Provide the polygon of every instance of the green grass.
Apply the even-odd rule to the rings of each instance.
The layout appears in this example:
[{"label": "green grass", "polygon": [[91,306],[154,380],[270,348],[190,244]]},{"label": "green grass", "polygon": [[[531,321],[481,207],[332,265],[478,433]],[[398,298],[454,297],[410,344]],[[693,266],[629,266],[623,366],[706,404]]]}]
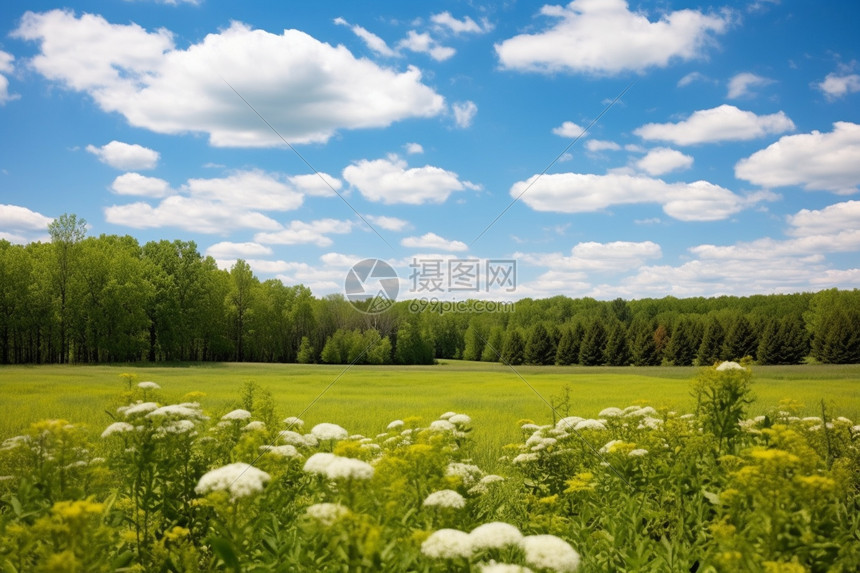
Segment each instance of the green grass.
[{"label": "green grass", "polygon": [[[564,385],[570,386],[570,414],[593,417],[603,408],[641,402],[688,412],[694,408],[689,386],[698,369],[689,367],[517,367],[515,371],[503,365],[473,362],[445,361],[435,366],[354,366],[228,363],[169,366],[50,366],[0,367],[0,439],[14,435],[33,421],[46,418],[60,418],[89,425],[97,433],[111,421],[105,410],[115,411],[123,388],[120,373],[136,373],[140,381],[153,380],[162,386],[156,398],[163,403],[182,401],[185,394],[196,390],[207,393],[200,403],[214,415],[237,406],[242,383],[252,381],[272,392],[282,416],[300,415],[309,425],[325,421],[338,423],[352,432],[373,436],[394,419],[420,415],[428,423],[447,410],[466,413],[474,418],[476,457],[497,456],[500,446],[520,438],[515,421],[526,417],[542,423],[551,421],[551,410],[545,401],[559,398]],[[824,400],[830,415],[860,419],[860,365],[754,366],[754,391],[758,401],[749,408],[752,415],[774,408],[783,397],[805,403],[805,415],[820,414],[820,400]]]}]

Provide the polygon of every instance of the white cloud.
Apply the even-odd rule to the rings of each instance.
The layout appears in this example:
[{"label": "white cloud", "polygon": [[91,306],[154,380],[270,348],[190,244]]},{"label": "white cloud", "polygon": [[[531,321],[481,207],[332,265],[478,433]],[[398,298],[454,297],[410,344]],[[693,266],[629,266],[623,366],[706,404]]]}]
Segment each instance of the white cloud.
[{"label": "white cloud", "polygon": [[456,53],[455,49],[441,45],[427,33],[419,33],[414,30],[410,30],[405,38],[398,43],[398,47],[405,48],[411,51],[419,53],[425,53],[429,55],[436,61],[444,61],[450,58]]},{"label": "white cloud", "polygon": [[651,150],[642,158],[636,162],[636,166],[650,175],[657,176],[677,170],[690,168],[694,161],[693,157],[684,154],[679,151],[668,148],[660,147]]},{"label": "white cloud", "polygon": [[728,16],[720,16],[687,9],[665,13],[656,21],[650,21],[643,12],[631,12],[625,0],[575,0],[566,6],[546,5],[541,9],[541,14],[555,20],[554,24],[544,31],[533,34],[521,34],[495,45],[502,67],[523,71],[552,72],[563,71],[602,74],[616,74],[626,71],[640,71],[652,67],[665,67],[675,60],[689,60],[703,57],[706,46],[714,42],[714,36],[725,31],[728,25]]},{"label": "white cloud", "polygon": [[844,74],[839,74],[834,72],[827,75],[825,79],[816,85],[824,93],[828,100],[832,101],[840,98],[852,93],[860,92],[860,75],[848,73]]},{"label": "white cloud", "polygon": [[88,145],[85,150],[95,155],[103,163],[120,170],[146,170],[155,168],[160,157],[159,153],[151,149],[135,144],[130,144],[114,140],[100,147]]},{"label": "white cloud", "polygon": [[649,177],[625,174],[609,174],[605,175],[570,173],[544,175],[538,179],[534,176],[527,180],[515,183],[511,188],[510,195],[516,198],[528,188],[522,196],[522,201],[537,211],[569,213],[595,212],[615,205],[636,204],[660,204],[667,215],[681,221],[712,221],[725,219],[743,209],[749,201],[720,186],[704,181],[669,183]]},{"label": "white cloud", "polygon": [[860,125],[848,122],[835,122],[833,131],[829,133],[814,132],[781,137],[778,141],[738,162],[735,167],[735,177],[764,187],[801,186],[807,190],[823,190],[843,194],[855,193],[860,183]]},{"label": "white cloud", "polygon": [[559,126],[552,129],[552,133],[561,137],[573,139],[585,136],[585,129],[571,121],[565,121]]},{"label": "white cloud", "polygon": [[123,205],[115,205],[105,208],[105,217],[107,222],[139,229],[170,227],[202,233],[225,234],[237,229],[261,229],[274,230],[281,227],[278,222],[258,212],[238,210],[233,205],[212,201],[176,195],[165,198],[156,208],[145,202],[139,202]]},{"label": "white cloud", "polygon": [[398,232],[403,230],[409,226],[409,222],[395,217],[387,216],[382,216],[366,215],[365,218],[372,224],[377,227],[394,232]]},{"label": "white cloud", "polygon": [[454,251],[458,252],[465,251],[469,248],[464,242],[455,240],[448,240],[434,233],[430,232],[419,237],[415,236],[405,238],[401,240],[401,245],[408,248],[425,249],[436,249],[446,251]]},{"label": "white cloud", "polygon": [[715,108],[696,111],[686,120],[676,123],[650,123],[636,129],[633,133],[647,140],[659,140],[670,141],[679,145],[686,145],[724,141],[736,141],[747,140],[793,130],[795,127],[792,121],[781,111],[774,114],[759,116],[751,112],[741,110],[734,106],[724,104]]},{"label": "white cloud", "polygon": [[446,11],[441,13],[432,15],[431,20],[437,27],[451,32],[455,34],[472,33],[480,34],[488,31],[492,28],[486,20],[483,20],[481,26],[468,16],[459,21],[448,12]]},{"label": "white cloud", "polygon": [[4,74],[12,73],[14,70],[13,60],[14,62],[14,56],[4,51],[0,50],[0,105],[3,105],[8,102],[21,97],[16,94],[9,94],[9,83],[8,79]]},{"label": "white cloud", "polygon": [[408,168],[407,162],[393,155],[385,159],[369,160],[361,160],[346,167],[343,172],[344,179],[358,190],[367,200],[389,204],[399,203],[417,205],[427,203],[443,203],[453,192],[468,189],[479,189],[480,187],[467,181],[461,181],[456,173],[437,167],[428,165],[416,168]]},{"label": "white cloud", "polygon": [[24,231],[28,232],[35,231],[47,232],[48,225],[54,220],[25,207],[7,204],[0,204],[0,228],[5,230],[19,232]]},{"label": "white cloud", "polygon": [[279,176],[258,170],[250,171],[239,171],[223,178],[189,179],[183,188],[189,192],[196,199],[211,201],[230,206],[236,209],[247,210],[283,211],[296,209],[302,205],[303,195],[279,179]]},{"label": "white cloud", "polygon": [[420,154],[424,153],[424,149],[422,145],[414,142],[406,143],[404,147],[408,155],[409,154],[411,155],[414,154]]},{"label": "white cloud", "polygon": [[[828,206],[820,210],[813,210],[803,209],[788,218],[789,227],[788,234],[799,238],[821,236],[825,235],[845,237],[846,232],[853,233],[860,239],[860,201],[847,201]],[[860,241],[852,247],[860,249]]]},{"label": "white cloud", "polygon": [[455,118],[456,125],[461,128],[466,128],[470,127],[475,116],[478,110],[477,105],[471,101],[467,101],[463,102],[453,103],[452,108]]},{"label": "white cloud", "polygon": [[219,260],[240,258],[245,259],[269,255],[273,252],[271,248],[255,242],[244,242],[240,243],[230,242],[219,242],[206,249],[205,254]]},{"label": "white cloud", "polygon": [[604,150],[616,151],[621,150],[621,146],[615,142],[603,140],[599,140],[589,139],[585,144],[587,150],[593,152],[606,151]]},{"label": "white cloud", "polygon": [[138,173],[130,172],[116,177],[111,186],[112,191],[119,195],[127,195],[157,198],[166,197],[172,193],[168,182],[159,178],[144,176]]},{"label": "white cloud", "polygon": [[247,106],[224,81],[228,82],[291,143],[325,142],[340,129],[380,128],[405,118],[438,116],[446,109],[444,98],[422,83],[422,73],[414,66],[400,73],[355,56],[343,46],[334,47],[298,30],[285,30],[280,36],[235,22],[229,28],[206,36],[201,42],[177,50],[171,32],[161,29],[152,33],[135,24],[125,25],[111,24],[101,16],[86,14],[78,18],[72,12],[56,10],[39,14],[26,12],[13,36],[40,43],[40,53],[30,60],[30,65],[41,74],[74,90],[87,92],[104,111],[121,113],[131,125],[166,134],[190,132],[207,133],[211,145],[260,147],[284,144]]},{"label": "white cloud", "polygon": [[687,74],[680,79],[677,84],[678,87],[685,87],[695,82],[708,81],[708,77],[700,72],[696,71]]},{"label": "white cloud", "polygon": [[773,80],[747,72],[734,75],[729,82],[727,97],[730,99],[736,99],[753,95],[752,90],[755,88],[762,87],[773,83]]},{"label": "white cloud", "polygon": [[292,176],[287,178],[297,191],[311,196],[326,197],[335,197],[343,185],[341,180],[323,172]]},{"label": "white cloud", "polygon": [[378,54],[387,57],[393,57],[397,55],[395,51],[389,47],[383,39],[362,27],[357,25],[352,25],[342,18],[336,18],[334,21],[335,24],[350,27],[354,34],[364,41],[368,48]]},{"label": "white cloud", "polygon": [[346,234],[351,232],[353,227],[352,221],[327,218],[309,222],[305,222],[297,220],[291,221],[286,228],[273,232],[256,233],[254,240],[259,243],[287,245],[304,244],[314,244],[321,247],[330,246],[334,241],[327,235],[334,234]]},{"label": "white cloud", "polygon": [[650,259],[658,259],[662,257],[662,251],[659,245],[650,241],[639,242],[619,241],[605,243],[591,242],[580,242],[573,247],[569,255],[564,255],[560,253],[515,253],[514,257],[526,263],[547,267],[565,272],[606,271],[622,272],[631,270],[643,264]]}]

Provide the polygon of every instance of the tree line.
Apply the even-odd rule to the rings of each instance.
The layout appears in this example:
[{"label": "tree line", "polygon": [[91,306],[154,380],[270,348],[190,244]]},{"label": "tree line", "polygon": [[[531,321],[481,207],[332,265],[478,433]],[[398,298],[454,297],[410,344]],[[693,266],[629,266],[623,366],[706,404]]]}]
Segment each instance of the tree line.
[{"label": "tree line", "polygon": [[318,298],[304,285],[287,286],[277,279],[260,281],[242,259],[227,270],[219,269],[213,258],[203,256],[192,241],[152,241],[142,245],[133,237],[110,235],[87,237],[85,222],[74,215],[63,215],[49,225],[50,241],[18,245],[0,240],[0,364],[214,361],[397,364],[428,364],[442,358],[540,365],[708,365],[720,360],[750,357],[762,364],[841,363],[860,363],[860,291],[831,289],[814,293],[624,300],[601,301],[591,298],[554,297],[516,300],[514,312],[482,313],[467,301],[465,313],[412,312],[408,301],[396,302],[386,313],[362,314],[339,294]]}]

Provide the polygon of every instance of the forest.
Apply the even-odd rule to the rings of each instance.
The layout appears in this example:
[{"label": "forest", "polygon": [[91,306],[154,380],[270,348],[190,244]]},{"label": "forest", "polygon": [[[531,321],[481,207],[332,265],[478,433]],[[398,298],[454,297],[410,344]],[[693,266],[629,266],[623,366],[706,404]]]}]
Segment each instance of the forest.
[{"label": "forest", "polygon": [[561,296],[536,300],[527,298],[516,301],[513,312],[478,312],[479,305],[465,302],[466,311],[445,313],[410,309],[409,301],[397,301],[386,313],[360,313],[341,294],[316,298],[308,287],[256,278],[247,262],[239,259],[229,270],[219,269],[213,258],[202,256],[194,242],[160,240],[141,245],[133,236],[87,236],[85,222],[74,215],[62,215],[49,226],[50,241],[19,245],[0,240],[0,364],[208,361],[397,364],[428,364],[440,359],[499,361],[514,365],[711,365],[717,361],[749,357],[761,364],[860,363],[860,290],[833,290],[787,294],[599,301]]}]

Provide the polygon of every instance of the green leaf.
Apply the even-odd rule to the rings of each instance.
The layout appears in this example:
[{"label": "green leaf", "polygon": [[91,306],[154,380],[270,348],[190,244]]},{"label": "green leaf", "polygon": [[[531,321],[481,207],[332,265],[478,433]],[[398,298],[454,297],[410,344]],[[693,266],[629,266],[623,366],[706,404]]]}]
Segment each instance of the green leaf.
[{"label": "green leaf", "polygon": [[2,569],[3,573],[18,573],[18,571],[14,566],[8,559],[4,559],[3,563],[2,564]]},{"label": "green leaf", "polygon": [[23,510],[20,502],[17,497],[13,495],[10,499],[10,503],[14,512],[16,516],[20,518],[22,516]]},{"label": "green leaf", "polygon": [[707,491],[703,489],[702,492],[703,496],[713,505],[720,505],[720,498],[719,494]]},{"label": "green leaf", "polygon": [[232,569],[237,573],[241,573],[241,568],[239,559],[232,544],[228,539],[217,537],[209,538],[209,542],[214,552],[224,563],[228,568]]}]

